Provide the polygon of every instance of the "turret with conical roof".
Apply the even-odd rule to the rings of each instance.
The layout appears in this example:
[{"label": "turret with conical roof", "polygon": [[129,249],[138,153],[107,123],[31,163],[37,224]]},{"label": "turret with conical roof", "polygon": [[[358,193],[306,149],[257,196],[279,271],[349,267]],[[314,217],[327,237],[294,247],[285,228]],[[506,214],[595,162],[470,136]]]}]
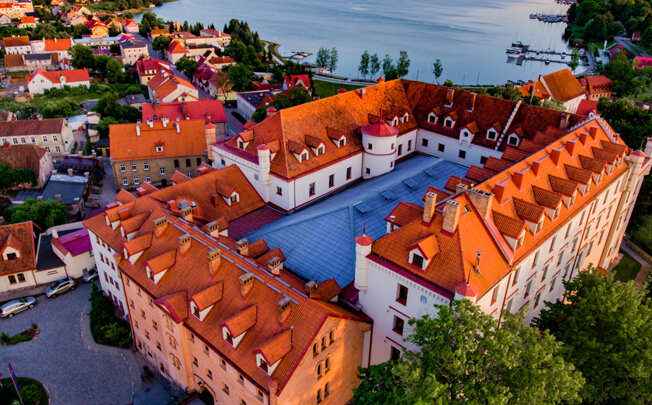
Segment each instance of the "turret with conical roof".
[{"label": "turret with conical roof", "polygon": [[381,117],[378,121],[360,128],[364,150],[363,161],[363,178],[370,178],[381,175],[393,170],[397,152],[396,145],[397,143],[398,129],[390,125]]}]

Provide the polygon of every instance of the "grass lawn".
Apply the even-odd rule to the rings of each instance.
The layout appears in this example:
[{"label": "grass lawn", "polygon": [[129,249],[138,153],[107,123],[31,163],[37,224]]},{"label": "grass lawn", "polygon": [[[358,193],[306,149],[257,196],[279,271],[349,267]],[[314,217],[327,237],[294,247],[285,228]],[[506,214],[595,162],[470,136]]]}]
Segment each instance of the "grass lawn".
[{"label": "grass lawn", "polygon": [[[39,381],[30,378],[22,377],[17,377],[20,392],[24,405],[32,405],[36,404],[45,405],[49,404],[49,397],[47,391]],[[14,386],[10,378],[4,378],[0,380],[0,405],[10,405],[19,399]]]},{"label": "grass lawn", "polygon": [[313,79],[313,85],[316,93],[319,97],[323,98],[335,95],[337,94],[338,89],[343,88],[347,90],[354,90],[364,86],[346,84],[332,83],[319,80]]},{"label": "grass lawn", "polygon": [[613,270],[614,274],[614,278],[619,281],[626,282],[634,279],[637,275],[641,268],[641,264],[632,258],[629,254],[623,252],[623,258],[619,263]]},{"label": "grass lawn", "polygon": [[3,332],[0,335],[0,342],[4,345],[14,345],[23,342],[32,340],[35,336],[38,331],[38,326],[32,322],[32,328],[28,329],[13,336],[10,336]]}]

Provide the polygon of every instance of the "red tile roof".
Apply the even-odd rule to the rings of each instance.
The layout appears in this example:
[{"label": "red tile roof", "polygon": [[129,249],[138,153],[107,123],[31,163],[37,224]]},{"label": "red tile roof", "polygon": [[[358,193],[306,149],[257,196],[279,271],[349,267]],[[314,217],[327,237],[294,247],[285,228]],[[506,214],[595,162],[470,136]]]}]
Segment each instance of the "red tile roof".
[{"label": "red tile roof", "polygon": [[68,83],[89,82],[90,80],[88,69],[65,70],[57,71],[45,71],[39,67],[35,72],[27,76],[26,77],[26,81],[29,82],[34,78],[38,76],[44,77],[48,80],[53,83]]},{"label": "red tile roof", "polygon": [[40,161],[48,152],[43,148],[36,145],[14,145],[7,144],[3,145],[0,145],[0,161],[8,163],[13,169],[26,168],[34,170],[38,174],[40,171]]},{"label": "red tile roof", "polygon": [[72,45],[72,40],[68,38],[62,39],[44,39],[44,44],[45,48],[44,48],[46,52],[63,51],[70,49]]},{"label": "red tile roof", "polygon": [[[36,269],[36,259],[34,243],[34,237],[32,221],[0,226],[0,274],[5,275],[27,271],[31,271]],[[20,251],[20,257],[12,260],[4,260],[2,254],[8,246]]]},{"label": "red tile roof", "polygon": [[179,119],[186,119],[187,116],[191,119],[203,119],[207,122],[218,123],[222,123],[226,122],[226,117],[222,101],[218,100],[213,100],[204,99],[196,101],[178,102],[159,103],[157,104],[149,103],[143,103],[142,108],[142,122],[152,119],[161,119],[165,117],[172,121]]},{"label": "red tile roof", "polygon": [[30,46],[30,42],[29,37],[25,35],[25,36],[8,37],[4,37],[3,40],[3,44],[5,49],[8,47]]},{"label": "red tile roof", "polygon": [[591,113],[597,113],[597,108],[598,102],[594,100],[583,99],[580,102],[577,109],[576,114],[580,115],[587,116]]}]

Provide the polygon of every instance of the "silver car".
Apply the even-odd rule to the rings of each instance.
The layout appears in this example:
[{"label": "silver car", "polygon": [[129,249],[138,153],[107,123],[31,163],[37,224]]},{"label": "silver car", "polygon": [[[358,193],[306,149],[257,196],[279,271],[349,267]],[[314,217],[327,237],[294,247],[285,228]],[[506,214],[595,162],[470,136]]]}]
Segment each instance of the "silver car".
[{"label": "silver car", "polygon": [[68,277],[57,281],[52,284],[46,289],[45,293],[48,298],[52,298],[69,290],[75,289],[76,285],[76,281]]},{"label": "silver car", "polygon": [[8,317],[11,318],[16,314],[26,310],[34,307],[38,303],[34,297],[25,297],[10,301],[0,307],[0,317],[4,318]]},{"label": "silver car", "polygon": [[95,279],[98,278],[98,273],[96,268],[93,268],[89,270],[83,277],[84,282],[90,282]]}]

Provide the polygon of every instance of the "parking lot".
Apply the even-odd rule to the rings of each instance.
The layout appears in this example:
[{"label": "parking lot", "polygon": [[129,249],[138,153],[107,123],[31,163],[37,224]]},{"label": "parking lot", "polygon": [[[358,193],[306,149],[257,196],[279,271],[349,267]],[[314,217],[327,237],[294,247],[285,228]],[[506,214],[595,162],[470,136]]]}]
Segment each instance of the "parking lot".
[{"label": "parking lot", "polygon": [[35,307],[19,314],[12,318],[0,319],[0,331],[10,335],[14,335],[29,328],[32,322],[40,326],[40,334],[37,339],[12,346],[0,346],[0,373],[7,377],[7,362],[11,363],[16,374],[37,379],[43,383],[50,392],[50,404],[131,404],[133,393],[141,387],[140,371],[134,355],[131,351],[95,344],[90,334],[87,314],[90,309],[90,284],[81,283],[75,290],[67,292],[53,299],[47,299],[43,294],[37,298],[38,303]]}]

